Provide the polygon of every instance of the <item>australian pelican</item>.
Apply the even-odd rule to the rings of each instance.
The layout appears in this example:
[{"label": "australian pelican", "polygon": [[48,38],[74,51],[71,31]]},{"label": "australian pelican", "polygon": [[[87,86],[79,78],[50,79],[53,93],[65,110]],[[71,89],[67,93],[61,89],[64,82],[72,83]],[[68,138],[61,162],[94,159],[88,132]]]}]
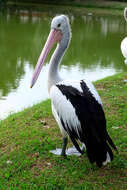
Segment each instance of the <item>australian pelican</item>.
[{"label": "australian pelican", "polygon": [[[127,64],[127,37],[126,37],[122,40],[121,45],[121,51],[123,55],[125,58],[125,64]],[[127,23],[127,6],[124,10],[124,17]]]},{"label": "australian pelican", "polygon": [[69,136],[74,145],[79,152],[83,155],[84,149],[79,146],[78,142],[81,142],[84,146],[90,162],[92,163],[96,162],[96,163],[100,168],[104,163],[104,165],[113,160],[113,153],[111,147],[116,150],[116,148],[108,133],[106,129],[106,121],[103,109],[101,100],[96,90],[92,84],[86,80],[81,80],[77,81],[71,80],[63,80],[59,74],[58,67],[60,63],[65,52],[69,45],[71,37],[71,31],[68,17],[64,15],[54,17],[51,23],[51,30],[46,43],[42,51],[37,63],[32,79],[31,83],[31,87],[35,84],[42,67],[49,52],[53,45],[57,42],[57,46],[51,58],[50,63],[48,77],[48,91],[51,99],[52,107],[52,111],[55,118],[58,124],[60,129],[63,136],[63,144],[62,148],[61,155],[66,156],[66,148]]}]

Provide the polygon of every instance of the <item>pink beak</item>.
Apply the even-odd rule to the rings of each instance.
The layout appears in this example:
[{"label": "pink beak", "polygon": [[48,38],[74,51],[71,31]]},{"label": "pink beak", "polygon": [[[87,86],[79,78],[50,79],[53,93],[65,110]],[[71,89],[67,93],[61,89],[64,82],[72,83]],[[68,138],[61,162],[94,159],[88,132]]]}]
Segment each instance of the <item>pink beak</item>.
[{"label": "pink beak", "polygon": [[44,62],[50,51],[54,44],[60,42],[61,38],[62,38],[62,34],[60,30],[52,29],[51,30],[49,34],[48,38],[42,51],[39,58],[34,71],[32,79],[30,88],[32,88],[36,81],[39,75],[42,68]]}]

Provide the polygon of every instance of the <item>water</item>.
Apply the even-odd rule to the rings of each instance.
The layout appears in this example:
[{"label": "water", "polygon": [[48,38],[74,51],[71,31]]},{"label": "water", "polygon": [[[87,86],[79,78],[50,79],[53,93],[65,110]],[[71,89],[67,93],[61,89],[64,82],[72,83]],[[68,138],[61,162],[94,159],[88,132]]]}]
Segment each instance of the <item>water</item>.
[{"label": "water", "polygon": [[[48,98],[48,94],[46,84],[48,68],[48,62],[53,51],[51,52],[35,86],[31,90],[29,87],[33,71],[39,55],[47,38],[50,28],[50,24],[52,17],[58,13],[58,10],[52,11],[51,6],[49,12],[47,6],[45,10],[41,10],[37,11],[32,9],[13,8],[12,10],[8,9],[7,11],[0,15],[0,119],[4,118],[9,114],[23,109]],[[120,44],[122,39],[126,36],[127,26],[124,20],[123,16],[108,15],[89,13],[88,9],[85,13],[67,13],[70,19],[72,30],[72,40],[69,48],[63,59],[60,69],[61,74],[63,78],[77,79],[86,78],[93,81],[112,75],[118,72],[127,70],[127,69],[120,51]],[[60,12],[64,13],[64,10]]]}]

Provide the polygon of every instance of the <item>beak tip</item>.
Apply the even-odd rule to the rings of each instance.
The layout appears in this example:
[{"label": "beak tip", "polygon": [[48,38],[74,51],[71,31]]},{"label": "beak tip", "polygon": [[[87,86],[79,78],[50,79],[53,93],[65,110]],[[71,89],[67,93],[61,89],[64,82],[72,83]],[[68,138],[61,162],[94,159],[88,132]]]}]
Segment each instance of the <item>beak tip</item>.
[{"label": "beak tip", "polygon": [[30,85],[30,88],[34,87],[32,86],[34,85]]}]

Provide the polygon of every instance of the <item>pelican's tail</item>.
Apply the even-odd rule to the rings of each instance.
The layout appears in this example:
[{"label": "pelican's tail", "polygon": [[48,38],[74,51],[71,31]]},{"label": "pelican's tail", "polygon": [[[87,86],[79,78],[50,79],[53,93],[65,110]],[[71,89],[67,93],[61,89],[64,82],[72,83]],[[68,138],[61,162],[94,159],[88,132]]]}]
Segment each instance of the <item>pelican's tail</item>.
[{"label": "pelican's tail", "polygon": [[88,142],[87,140],[86,144],[86,148],[88,157],[91,163],[97,162],[96,163],[99,168],[100,167],[103,165],[105,165],[113,160],[114,157],[113,154],[111,147],[115,149],[116,151],[117,149],[109,135],[107,135],[107,139],[97,139],[93,137],[93,139],[92,140]]}]

